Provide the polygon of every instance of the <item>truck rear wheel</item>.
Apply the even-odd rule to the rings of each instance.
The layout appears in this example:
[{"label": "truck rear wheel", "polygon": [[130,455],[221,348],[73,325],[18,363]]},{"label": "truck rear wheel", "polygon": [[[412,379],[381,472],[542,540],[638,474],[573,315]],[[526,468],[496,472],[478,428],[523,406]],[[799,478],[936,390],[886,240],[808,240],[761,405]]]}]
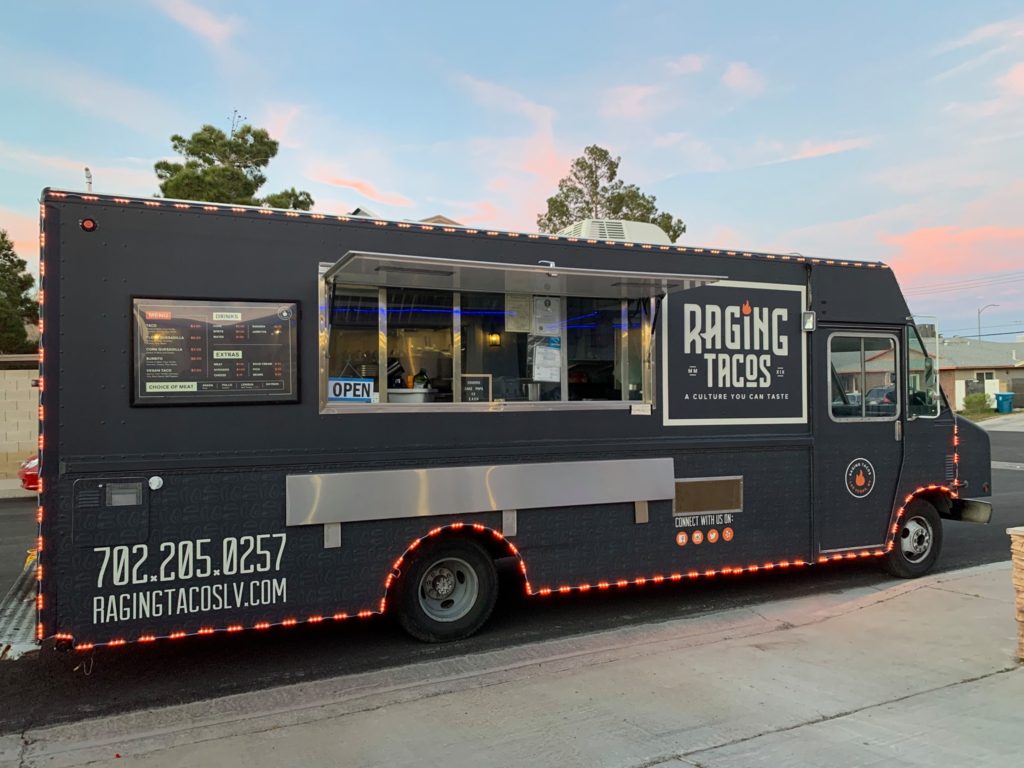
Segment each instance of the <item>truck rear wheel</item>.
[{"label": "truck rear wheel", "polygon": [[399,623],[410,635],[427,642],[445,642],[465,638],[475,633],[488,619],[495,605],[497,594],[497,574],[493,560],[480,545],[469,539],[442,539],[428,545],[417,555],[401,578],[397,616]]},{"label": "truck rear wheel", "polygon": [[915,578],[925,574],[932,568],[940,553],[943,536],[941,520],[933,505],[926,501],[918,499],[909,504],[899,522],[899,528],[893,540],[893,548],[886,554],[885,565],[890,574],[900,578]]}]

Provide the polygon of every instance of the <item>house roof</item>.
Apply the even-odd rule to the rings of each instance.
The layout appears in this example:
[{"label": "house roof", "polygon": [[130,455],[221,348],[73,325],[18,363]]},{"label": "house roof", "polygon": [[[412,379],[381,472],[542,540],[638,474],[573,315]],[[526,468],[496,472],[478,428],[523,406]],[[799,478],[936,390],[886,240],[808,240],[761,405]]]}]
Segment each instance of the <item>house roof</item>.
[{"label": "house roof", "polygon": [[461,223],[443,215],[437,214],[420,220],[421,223],[441,225],[444,226],[463,226]]},{"label": "house roof", "polygon": [[[1024,367],[1024,342],[996,342],[955,336],[940,338],[938,348],[940,369],[980,369]],[[932,339],[925,341],[931,351]]]}]

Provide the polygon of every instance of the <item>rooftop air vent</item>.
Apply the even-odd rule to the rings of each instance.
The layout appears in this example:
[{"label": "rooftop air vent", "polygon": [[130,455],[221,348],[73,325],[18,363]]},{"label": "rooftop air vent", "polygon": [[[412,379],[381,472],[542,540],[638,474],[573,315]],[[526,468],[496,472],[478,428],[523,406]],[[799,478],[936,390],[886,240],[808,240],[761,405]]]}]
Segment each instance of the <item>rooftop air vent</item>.
[{"label": "rooftop air vent", "polygon": [[666,233],[655,224],[640,222],[609,219],[585,219],[561,230],[556,234],[563,236],[590,240],[615,241],[668,245],[672,242]]}]

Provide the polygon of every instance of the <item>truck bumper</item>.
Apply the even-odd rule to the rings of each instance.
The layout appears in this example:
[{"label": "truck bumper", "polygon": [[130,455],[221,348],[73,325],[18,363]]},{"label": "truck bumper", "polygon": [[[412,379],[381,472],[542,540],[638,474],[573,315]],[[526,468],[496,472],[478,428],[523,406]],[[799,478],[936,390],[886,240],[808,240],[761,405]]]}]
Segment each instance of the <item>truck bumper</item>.
[{"label": "truck bumper", "polygon": [[959,498],[952,500],[950,507],[950,519],[969,522],[986,524],[990,522],[992,511],[992,503],[975,499],[967,499]]}]

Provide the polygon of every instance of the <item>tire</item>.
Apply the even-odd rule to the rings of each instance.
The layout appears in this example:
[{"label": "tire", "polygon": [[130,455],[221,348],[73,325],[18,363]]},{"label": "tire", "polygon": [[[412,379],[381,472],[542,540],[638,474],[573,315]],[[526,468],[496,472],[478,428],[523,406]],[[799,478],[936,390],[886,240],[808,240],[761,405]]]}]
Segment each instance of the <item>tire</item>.
[{"label": "tire", "polygon": [[886,554],[885,567],[891,575],[901,578],[916,578],[925,574],[932,569],[940,553],[943,539],[942,522],[933,505],[926,501],[918,499],[909,504],[899,522],[900,527],[893,540],[893,549]]},{"label": "tire", "polygon": [[401,626],[413,637],[426,642],[447,642],[465,638],[477,632],[493,612],[497,596],[497,572],[492,558],[478,543],[468,539],[443,539],[423,547],[400,578],[397,617]]}]

